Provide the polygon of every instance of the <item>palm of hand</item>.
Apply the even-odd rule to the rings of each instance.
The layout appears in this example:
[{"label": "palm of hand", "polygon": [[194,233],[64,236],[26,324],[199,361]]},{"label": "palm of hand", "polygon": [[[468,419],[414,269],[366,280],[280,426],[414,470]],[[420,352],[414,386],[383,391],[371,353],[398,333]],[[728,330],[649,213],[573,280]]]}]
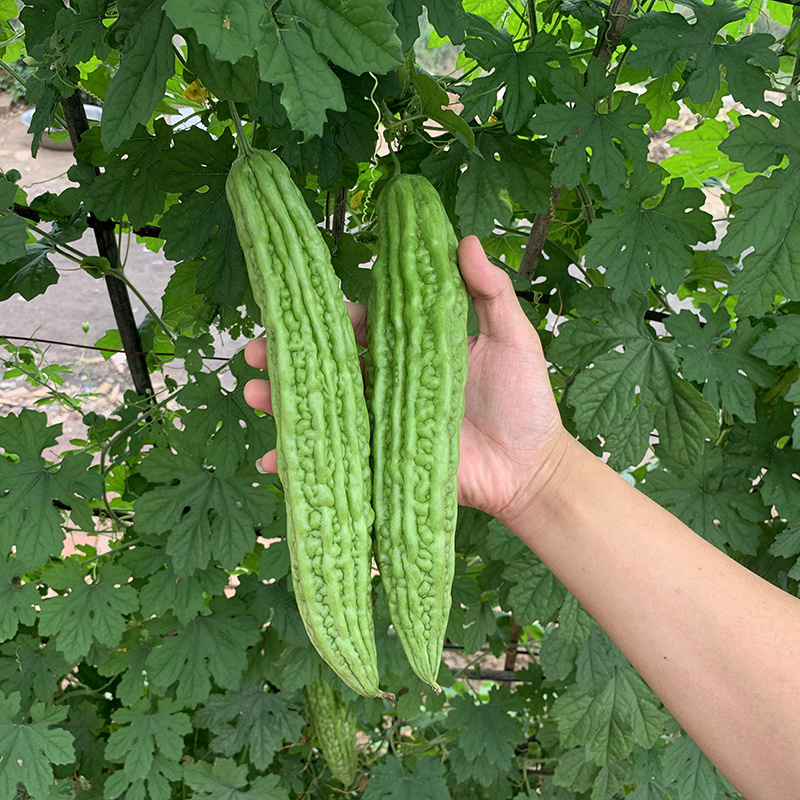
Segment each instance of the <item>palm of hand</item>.
[{"label": "palm of hand", "polygon": [[458,479],[459,504],[482,510],[501,519],[513,516],[518,505],[527,497],[543,467],[556,452],[563,430],[552,392],[538,336],[523,315],[524,320],[510,340],[499,340],[483,334],[470,341],[465,417],[462,425]]},{"label": "palm of hand", "polygon": [[[469,362],[464,420],[461,428],[458,486],[459,503],[479,509],[503,520],[509,520],[536,495],[558,457],[565,435],[553,396],[539,338],[519,305],[508,277],[487,261],[477,239],[468,236],[459,246],[459,264],[478,317],[480,334],[469,341]],[[265,380],[252,380],[245,388],[245,399],[254,408],[272,413],[269,382]],[[357,343],[366,347],[366,307],[348,303]],[[244,351],[250,366],[267,368],[264,339],[250,341]],[[262,458],[264,471],[277,471],[275,450]]]}]

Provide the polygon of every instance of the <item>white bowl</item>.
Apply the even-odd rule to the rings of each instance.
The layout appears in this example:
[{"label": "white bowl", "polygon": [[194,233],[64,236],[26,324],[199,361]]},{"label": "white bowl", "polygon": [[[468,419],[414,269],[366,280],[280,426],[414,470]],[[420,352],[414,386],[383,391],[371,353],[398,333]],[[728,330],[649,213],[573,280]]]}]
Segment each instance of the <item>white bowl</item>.
[{"label": "white bowl", "polygon": [[[72,151],[72,146],[69,138],[59,142],[53,140],[49,134],[56,132],[64,132],[63,128],[57,126],[48,129],[42,139],[42,146],[48,149]],[[102,108],[95,105],[84,104],[84,109],[88,120],[95,121],[100,121],[102,116]],[[22,113],[19,120],[29,129],[34,113],[34,109],[29,109]]]}]

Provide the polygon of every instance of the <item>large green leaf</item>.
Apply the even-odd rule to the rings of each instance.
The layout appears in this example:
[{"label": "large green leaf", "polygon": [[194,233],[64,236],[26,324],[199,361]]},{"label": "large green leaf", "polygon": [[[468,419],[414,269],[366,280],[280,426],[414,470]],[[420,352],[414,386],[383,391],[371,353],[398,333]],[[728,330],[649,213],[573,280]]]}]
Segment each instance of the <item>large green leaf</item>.
[{"label": "large green leaf", "polygon": [[781,156],[788,156],[788,166],[770,171],[770,176],[759,176],[737,194],[734,201],[737,208],[720,247],[720,253],[738,260],[744,252],[752,250],[744,259],[741,272],[734,279],[730,292],[743,294],[738,305],[742,313],[761,314],[774,302],[776,294],[781,293],[789,299],[800,299],[800,208],[796,201],[800,186],[800,144],[795,133],[800,125],[800,103],[787,103],[780,108],[770,104],[769,109],[781,122],[776,128],[764,117],[742,117],[739,125],[720,147],[732,160],[741,161],[749,171],[761,171],[781,161]]},{"label": "large green leaf", "polygon": [[387,0],[350,0],[346,4],[334,0],[284,0],[280,9],[297,15],[310,30],[316,50],[329,57],[334,63],[355,74],[370,72],[382,74],[403,65],[403,54],[400,41],[395,32],[397,22],[385,7]]},{"label": "large green leaf", "polygon": [[37,701],[26,715],[20,715],[20,694],[16,692],[6,695],[0,691],[0,796],[11,798],[17,796],[20,781],[31,797],[45,797],[50,790],[54,782],[53,765],[69,764],[74,758],[73,736],[65,730],[53,726],[65,720],[68,710],[65,705],[48,707]]},{"label": "large green leaf", "polygon": [[174,635],[165,637],[146,659],[147,672],[153,689],[157,694],[163,694],[177,681],[176,697],[180,703],[192,706],[205,701],[211,691],[211,678],[224,689],[237,689],[246,664],[246,648],[255,644],[259,637],[260,623],[250,616],[235,613],[224,601],[219,600],[210,604],[215,613],[195,618]]},{"label": "large green leaf", "polygon": [[92,582],[88,584],[78,562],[69,561],[63,564],[57,564],[46,570],[43,579],[50,588],[67,593],[47,598],[41,602],[39,629],[43,635],[54,636],[58,647],[69,661],[75,661],[88,654],[93,642],[97,642],[109,648],[117,647],[126,627],[126,617],[139,608],[137,593],[132,586],[126,584],[131,575],[123,568],[110,563],[101,566]]},{"label": "large green leaf", "polygon": [[106,749],[106,756],[109,760],[122,762],[123,766],[116,775],[123,773],[128,782],[144,782],[151,774],[155,759],[159,754],[172,761],[177,761],[181,756],[183,749],[183,737],[193,730],[188,715],[180,710],[181,706],[172,699],[163,699],[156,705],[143,698],[130,708],[121,708],[114,712],[113,721],[117,727],[111,732]]},{"label": "large green leaf", "polygon": [[603,114],[599,109],[599,101],[614,91],[615,83],[613,76],[606,75],[604,64],[592,57],[585,75],[573,67],[560,68],[552,76],[553,92],[567,104],[544,104],[537,107],[530,127],[536,134],[545,135],[552,144],[562,143],[553,173],[553,183],[573,188],[580,182],[589,160],[589,179],[596,184],[604,195],[611,198],[626,181],[629,174],[624,159],[630,159],[641,168],[647,159],[648,139],[642,128],[651,116],[646,108],[636,102],[636,97],[633,93],[617,92],[618,102],[612,111]]},{"label": "large green leaf", "polygon": [[185,782],[195,791],[194,796],[202,800],[289,800],[289,789],[279,785],[282,776],[275,774],[256,777],[250,785],[248,778],[248,768],[246,764],[238,764],[232,759],[215,759],[213,766],[203,761],[187,765],[184,771]]},{"label": "large green leaf", "polygon": [[0,417],[0,444],[7,454],[18,456],[18,462],[0,456],[0,546],[6,554],[15,546],[20,564],[33,567],[41,565],[52,555],[60,555],[64,539],[61,513],[54,504],[55,500],[70,509],[74,521],[90,532],[94,529],[90,506],[86,500],[101,496],[102,484],[99,474],[89,470],[92,455],[78,451],[68,451],[57,465],[47,463],[41,456],[42,451],[54,445],[62,429],[61,424],[47,427],[47,417],[44,413],[24,410],[19,414]]},{"label": "large green leaf", "polygon": [[139,123],[146,124],[164,95],[167,80],[173,75],[175,58],[172,42],[176,30],[162,9],[160,0],[154,0],[146,5],[135,0],[119,0],[117,7],[121,16],[127,12],[134,17],[135,21],[127,32],[122,49],[122,57],[119,68],[112,77],[104,102],[101,130],[101,139],[104,149],[109,152],[131,136]]},{"label": "large green leaf", "polygon": [[710,103],[720,85],[720,71],[724,68],[727,85],[733,97],[752,110],[760,109],[764,101],[764,92],[772,89],[766,70],[775,71],[779,68],[778,55],[769,47],[776,41],[770,33],[754,33],[732,42],[717,35],[721,28],[745,16],[746,9],[728,0],[714,0],[710,5],[698,0],[681,0],[680,4],[691,9],[695,21],[689,22],[685,16],[676,12],[650,12],[629,23],[626,32],[635,45],[629,56],[629,64],[635,68],[649,66],[653,77],[659,77],[671,71],[678,62],[687,62],[683,73],[684,85],[675,95],[676,99],[689,98],[697,104]]},{"label": "large green leaf", "polygon": [[[652,281],[670,291],[675,291],[682,282],[684,275],[693,268],[692,246],[701,241],[713,240],[716,234],[710,215],[700,209],[706,198],[699,189],[684,188],[682,178],[677,178],[662,186],[664,170],[634,172],[630,179],[630,188],[623,188],[605,203],[617,213],[598,217],[587,229],[590,236],[586,251],[586,262],[588,267],[606,267],[607,285],[614,288],[614,300],[624,300],[634,291],[646,292]],[[650,201],[663,191],[656,206]]]},{"label": "large green leaf", "polygon": [[700,311],[707,318],[704,325],[697,315],[685,310],[667,319],[665,325],[679,346],[676,352],[685,378],[703,386],[703,398],[715,407],[721,402],[725,409],[748,422],[755,421],[755,385],[770,386],[776,379],[776,372],[749,352],[758,344],[759,332],[746,320],[739,321],[735,331],[731,329],[730,313],[723,305],[715,312],[703,304]]},{"label": "large green leaf", "polygon": [[243,57],[253,55],[272,19],[270,9],[276,0],[179,0],[166,0],[163,9],[177,28],[188,28],[193,29],[199,42],[207,48],[214,58],[221,62],[237,63]]},{"label": "large green leaf", "polygon": [[621,467],[636,463],[644,456],[653,426],[658,429],[660,443],[665,453],[681,464],[691,464],[702,454],[705,440],[714,437],[718,426],[718,413],[705,401],[694,387],[678,375],[675,345],[656,339],[643,318],[645,304],[640,298],[633,298],[626,304],[615,304],[608,289],[595,289],[578,295],[576,305],[583,318],[563,324],[551,348],[557,361],[565,358],[594,365],[578,374],[570,393],[570,402],[575,408],[575,422],[580,434],[587,437],[604,436],[614,464]]},{"label": "large green leaf", "polygon": [[208,728],[214,735],[211,745],[215,752],[228,756],[236,756],[244,746],[248,747],[249,759],[258,770],[267,770],[284,741],[297,742],[306,723],[305,718],[289,705],[289,696],[283,693],[269,693],[259,684],[248,684],[237,690],[210,695],[204,706],[193,718],[195,726]]},{"label": "large green leaf", "polygon": [[510,133],[516,133],[531,120],[538,99],[544,94],[548,99],[554,99],[551,88],[551,82],[556,74],[555,69],[568,65],[568,56],[556,38],[544,32],[537,33],[531,45],[523,50],[517,50],[508,32],[494,27],[486,21],[473,17],[470,21],[469,35],[465,45],[466,53],[477,60],[492,75],[476,79],[467,93],[478,92],[485,94],[491,92],[495,97],[503,89],[503,100],[500,113],[506,130]]},{"label": "large green leaf", "polygon": [[294,129],[302,132],[306,138],[321,136],[328,108],[342,113],[347,109],[340,80],[313,46],[311,39],[301,27],[281,29],[279,38],[273,38],[273,31],[268,31],[258,49],[259,65],[261,78],[269,83],[282,86],[280,100]]},{"label": "large green leaf", "polygon": [[708,443],[703,454],[692,466],[687,467],[662,457],[660,461],[660,469],[649,471],[641,488],[650,497],[677,516],[693,530],[718,547],[723,548],[728,545],[744,553],[756,554],[760,530],[759,523],[769,517],[760,495],[751,491],[751,481],[733,473],[733,466],[724,459],[722,450]]},{"label": "large green leaf", "polygon": [[451,796],[444,778],[444,765],[435,760],[427,759],[416,760],[416,771],[412,772],[409,767],[404,769],[403,762],[395,757],[390,757],[376,766],[364,792],[364,800],[418,800],[422,797],[431,800],[448,800]]},{"label": "large green leaf", "polygon": [[142,464],[141,471],[151,482],[165,483],[145,493],[135,503],[137,526],[143,531],[166,536],[167,552],[172,558],[178,576],[190,576],[195,570],[205,568],[212,556],[227,569],[233,569],[255,545],[255,528],[271,521],[275,504],[275,495],[261,487],[253,486],[255,474],[216,475],[193,455],[173,454],[161,448],[150,452]]}]

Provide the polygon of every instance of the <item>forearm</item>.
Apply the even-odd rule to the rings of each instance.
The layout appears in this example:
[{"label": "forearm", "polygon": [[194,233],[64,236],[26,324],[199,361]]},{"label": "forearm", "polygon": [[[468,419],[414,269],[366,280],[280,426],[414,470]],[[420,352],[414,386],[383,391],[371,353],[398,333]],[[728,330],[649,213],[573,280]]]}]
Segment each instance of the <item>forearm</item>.
[{"label": "forearm", "polygon": [[505,523],[538,555],[602,626],[690,735],[747,800],[788,800],[797,796],[800,769],[800,601],[759,578],[700,537],[613,472],[574,440],[570,440],[558,473],[536,502]]}]

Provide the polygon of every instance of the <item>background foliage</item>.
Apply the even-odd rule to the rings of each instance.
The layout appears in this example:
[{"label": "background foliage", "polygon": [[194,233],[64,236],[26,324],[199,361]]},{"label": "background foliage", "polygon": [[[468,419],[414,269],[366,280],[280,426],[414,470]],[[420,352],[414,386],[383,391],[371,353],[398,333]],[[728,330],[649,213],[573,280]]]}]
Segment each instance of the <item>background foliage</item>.
[{"label": "background foliage", "polygon": [[[306,638],[292,595],[280,487],[253,467],[274,439],[273,422],[244,405],[240,387],[253,374],[240,357],[212,370],[216,330],[246,341],[257,317],[223,186],[235,152],[228,100],[255,126],[255,142],[284,158],[328,236],[346,296],[362,302],[368,290],[374,199],[394,166],[376,131],[382,129],[404,171],[424,173],[436,186],[460,235],[479,234],[490,255],[512,272],[520,301],[542,336],[563,418],[584,443],[715,545],[793,595],[800,579],[800,215],[799,11],[779,2],[572,0],[350,0],[116,0],[27,0],[19,13],[13,0],[0,0],[0,54],[11,70],[23,58],[34,155],[47,128],[61,121],[78,136],[82,126],[71,101],[79,89],[103,102],[103,123],[82,133],[66,192],[26,195],[10,170],[0,180],[0,299],[33,298],[59,280],[50,255],[58,251],[119,290],[138,280],[121,268],[114,237],[140,236],[175,265],[161,303],[138,326],[104,338],[104,345],[146,350],[146,369],[129,354],[137,388],[112,415],[85,414],[87,433],[53,461],[44,455],[61,431],[33,408],[0,420],[0,797],[260,799],[342,796],[308,734],[302,687],[323,674],[354,709],[359,723],[360,779],[352,795],[369,800],[418,798],[709,800],[737,795],[679,727],[606,635],[546,568],[497,521],[462,508],[448,643],[469,657],[458,677],[443,662],[437,698],[414,677],[392,632],[378,582],[375,607],[381,675],[398,704],[355,697],[323,666]],[[57,366],[44,367],[35,348],[4,342],[6,372],[52,388],[48,399],[80,411],[82,400],[59,391]],[[682,113],[692,124],[669,142],[676,150],[658,165],[649,159],[650,137]],[[149,397],[147,372],[182,359],[188,379]],[[464,678],[485,651],[504,658],[507,670],[467,683]],[[75,529],[98,532],[97,545],[62,558],[65,535]],[[168,124],[163,115],[188,104],[198,125]],[[73,245],[92,224],[99,251],[84,254]]]}]

